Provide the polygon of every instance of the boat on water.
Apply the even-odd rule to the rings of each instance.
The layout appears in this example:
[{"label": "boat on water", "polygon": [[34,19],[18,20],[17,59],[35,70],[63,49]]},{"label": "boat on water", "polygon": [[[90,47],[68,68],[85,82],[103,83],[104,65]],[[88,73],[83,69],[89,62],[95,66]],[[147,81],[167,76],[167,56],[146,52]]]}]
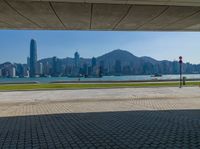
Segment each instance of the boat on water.
[{"label": "boat on water", "polygon": [[150,76],[153,77],[162,77],[162,74],[157,74],[157,73],[153,75]]}]

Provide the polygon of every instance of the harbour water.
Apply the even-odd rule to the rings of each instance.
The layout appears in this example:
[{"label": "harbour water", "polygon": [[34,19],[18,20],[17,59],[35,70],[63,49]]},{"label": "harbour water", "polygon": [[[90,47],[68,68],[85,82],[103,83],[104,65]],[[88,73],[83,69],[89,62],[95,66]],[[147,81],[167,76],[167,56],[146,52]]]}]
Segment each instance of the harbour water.
[{"label": "harbour water", "polygon": [[[130,76],[104,76],[101,78],[80,78],[80,81],[130,81],[147,80],[168,80],[179,79],[180,76],[178,75],[164,75],[161,77],[151,77],[151,75],[132,75]],[[40,77],[42,78],[0,78],[0,83],[15,83],[30,82],[47,83],[49,83],[57,81],[79,81],[79,78],[63,77],[50,77],[46,78]],[[186,74],[182,76],[184,76],[188,79],[200,79],[200,74]]]}]

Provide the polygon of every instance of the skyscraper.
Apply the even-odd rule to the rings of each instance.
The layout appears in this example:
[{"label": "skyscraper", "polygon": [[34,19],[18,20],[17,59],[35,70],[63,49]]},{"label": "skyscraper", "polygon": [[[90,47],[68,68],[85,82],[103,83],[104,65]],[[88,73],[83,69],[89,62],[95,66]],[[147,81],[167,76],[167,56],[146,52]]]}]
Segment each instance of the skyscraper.
[{"label": "skyscraper", "polygon": [[79,68],[80,62],[80,57],[78,52],[75,52],[74,57],[75,63],[75,67]]},{"label": "skyscraper", "polygon": [[116,60],[115,63],[115,73],[116,75],[120,75],[121,73],[122,68],[121,65],[121,61],[120,60]]},{"label": "skyscraper", "polygon": [[57,72],[58,69],[57,66],[58,61],[57,57],[54,56],[52,59],[52,76],[56,77],[57,75],[58,70]]},{"label": "skyscraper", "polygon": [[92,59],[92,67],[95,67],[96,65],[96,58],[94,56]]},{"label": "skyscraper", "polygon": [[43,74],[43,63],[39,62],[41,63],[37,63],[37,75],[38,73],[41,77]]},{"label": "skyscraper", "polygon": [[78,52],[75,52],[74,57],[74,67],[72,72],[72,76],[78,77],[80,74],[80,57]]},{"label": "skyscraper", "polygon": [[27,65],[29,69],[30,66],[30,57],[27,57]]},{"label": "skyscraper", "polygon": [[51,75],[49,74],[50,70],[50,66],[48,62],[45,62],[44,65],[43,71],[44,70],[43,72],[45,76]]},{"label": "skyscraper", "polygon": [[92,69],[91,67],[92,71],[92,75],[95,76],[97,75],[98,68],[96,64],[96,58],[94,56],[92,59],[92,63],[91,61],[92,65]]},{"label": "skyscraper", "polygon": [[30,46],[30,77],[35,77],[36,75],[37,60],[37,48],[36,41],[33,39],[31,39]]},{"label": "skyscraper", "polygon": [[15,67],[10,67],[9,70],[9,77],[14,78],[12,77],[16,77],[16,71]]}]

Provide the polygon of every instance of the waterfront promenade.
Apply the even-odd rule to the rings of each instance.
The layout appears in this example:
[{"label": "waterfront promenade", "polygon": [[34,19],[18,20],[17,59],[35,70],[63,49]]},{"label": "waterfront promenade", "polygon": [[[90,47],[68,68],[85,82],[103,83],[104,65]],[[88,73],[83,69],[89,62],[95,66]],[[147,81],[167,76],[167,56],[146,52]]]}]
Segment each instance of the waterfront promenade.
[{"label": "waterfront promenade", "polygon": [[200,148],[200,87],[187,87],[180,89],[176,87],[163,87],[161,88],[140,88],[106,89],[67,90],[35,91],[0,92],[0,148],[4,149],[11,148],[59,148],[71,148],[75,149],[90,148],[100,148],[98,149],[113,148],[125,149],[132,148],[190,148]]}]

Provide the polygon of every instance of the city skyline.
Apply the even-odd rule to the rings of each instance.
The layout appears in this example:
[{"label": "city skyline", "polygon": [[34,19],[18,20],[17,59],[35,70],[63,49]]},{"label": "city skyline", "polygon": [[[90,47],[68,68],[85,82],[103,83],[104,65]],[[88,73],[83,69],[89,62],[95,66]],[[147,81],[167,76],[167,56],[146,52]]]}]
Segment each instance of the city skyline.
[{"label": "city skyline", "polygon": [[[81,58],[79,53],[76,51],[73,58],[68,57],[61,59],[57,58],[56,56],[52,57],[48,57],[40,60],[37,59],[38,55],[37,54],[39,50],[37,50],[37,41],[34,39],[30,39],[30,54],[27,58],[27,64],[13,63],[9,63],[11,62],[0,64],[0,77],[8,78],[23,77],[29,77],[33,78],[38,77],[59,77],[63,76],[74,77],[101,77],[105,75],[107,76],[112,75],[118,76],[125,75],[142,75],[165,74],[179,74],[179,61],[164,61],[166,60],[159,61],[150,57],[138,57],[127,51],[119,49],[106,53],[98,57],[86,58]],[[200,64],[183,63],[183,72],[187,74],[196,74],[200,73]]]},{"label": "city skyline", "polygon": [[74,51],[78,51],[81,55],[81,57],[90,58],[94,56],[97,57],[105,53],[107,53],[115,49],[121,49],[126,50],[137,56],[148,56],[154,58],[158,60],[171,60],[169,61],[177,60],[180,55],[182,55],[184,62],[189,62],[194,64],[198,64],[200,63],[198,55],[200,55],[200,44],[197,42],[200,37],[200,33],[194,32],[114,32],[104,31],[106,32],[98,31],[27,31],[1,30],[0,33],[1,48],[0,49],[1,55],[0,64],[7,61],[19,63],[26,63],[26,58],[29,52],[29,42],[31,38],[37,39],[38,47],[38,59],[55,56],[61,58],[69,57],[73,57]]}]

